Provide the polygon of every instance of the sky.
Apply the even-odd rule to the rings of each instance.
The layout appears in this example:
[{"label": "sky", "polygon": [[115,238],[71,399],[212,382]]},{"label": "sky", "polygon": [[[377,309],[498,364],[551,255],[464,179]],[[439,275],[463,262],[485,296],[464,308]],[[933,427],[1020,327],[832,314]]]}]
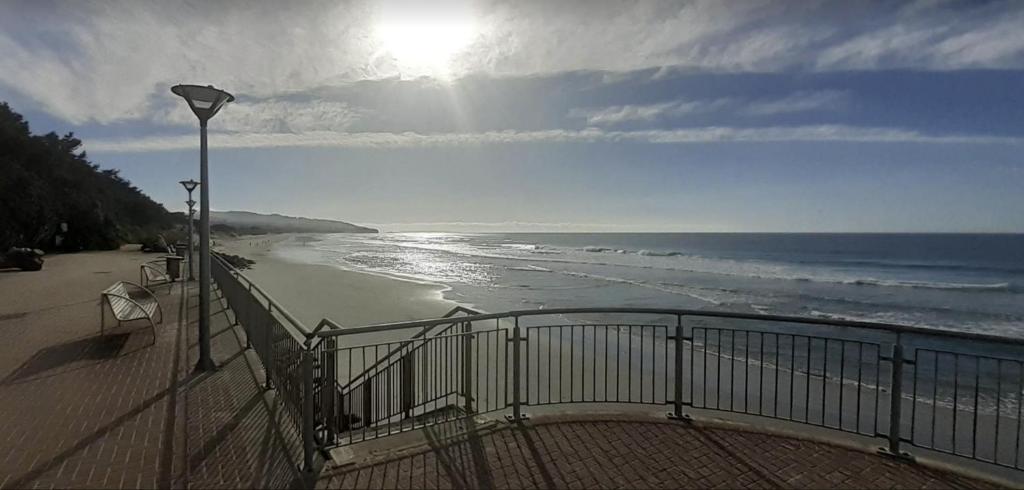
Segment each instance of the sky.
[{"label": "sky", "polygon": [[212,84],[236,96],[210,123],[210,201],[214,210],[244,210],[344,220],[392,231],[727,231],[834,232],[1024,232],[1024,2],[655,1],[463,2],[148,2],[9,0],[0,3],[0,98],[26,117],[35,133],[74,131],[93,163],[113,168],[171,211],[184,209],[185,192],[176,182],[198,176],[198,122],[185,103],[169,91],[177,83]]}]

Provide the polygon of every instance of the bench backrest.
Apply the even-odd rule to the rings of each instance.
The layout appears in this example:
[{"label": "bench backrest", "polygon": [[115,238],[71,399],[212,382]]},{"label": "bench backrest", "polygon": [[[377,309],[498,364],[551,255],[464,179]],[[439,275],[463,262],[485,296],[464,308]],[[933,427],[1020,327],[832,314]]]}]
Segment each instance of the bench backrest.
[{"label": "bench backrest", "polygon": [[127,297],[128,295],[126,285],[122,281],[118,281],[103,291],[103,296],[110,295],[114,295]]}]

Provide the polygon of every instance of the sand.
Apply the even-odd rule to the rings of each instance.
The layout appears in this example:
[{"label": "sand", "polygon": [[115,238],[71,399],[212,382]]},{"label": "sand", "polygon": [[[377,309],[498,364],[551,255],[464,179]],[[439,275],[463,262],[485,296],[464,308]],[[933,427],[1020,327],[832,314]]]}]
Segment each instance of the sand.
[{"label": "sand", "polygon": [[[256,262],[251,268],[243,272],[309,328],[314,328],[324,317],[346,327],[441,317],[458,304],[442,298],[444,286],[417,282],[345,269],[329,265],[318,265],[290,262],[271,253],[273,245],[292,236],[287,234],[276,235],[248,236],[228,239],[220,238],[216,241],[216,248],[227,253],[244,256]],[[396,337],[407,338],[408,331]]]}]

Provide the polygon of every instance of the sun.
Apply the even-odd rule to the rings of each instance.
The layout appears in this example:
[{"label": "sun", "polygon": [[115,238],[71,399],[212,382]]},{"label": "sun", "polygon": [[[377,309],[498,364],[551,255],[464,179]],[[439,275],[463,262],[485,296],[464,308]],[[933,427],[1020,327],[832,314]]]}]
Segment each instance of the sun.
[{"label": "sun", "polygon": [[441,78],[449,77],[453,59],[472,42],[477,33],[477,26],[470,10],[456,5],[446,5],[440,8],[424,9],[422,4],[416,5],[402,3],[383,5],[373,32],[381,47],[384,55],[392,58],[403,76],[431,76]]}]

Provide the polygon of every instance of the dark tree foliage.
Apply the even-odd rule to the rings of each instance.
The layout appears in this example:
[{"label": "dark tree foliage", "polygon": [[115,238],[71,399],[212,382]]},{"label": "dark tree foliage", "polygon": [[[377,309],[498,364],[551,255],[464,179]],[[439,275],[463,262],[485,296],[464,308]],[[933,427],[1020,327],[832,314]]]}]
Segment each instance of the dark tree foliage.
[{"label": "dark tree foliage", "polygon": [[[112,169],[102,170],[88,160],[84,151],[76,152],[82,143],[70,133],[61,137],[52,132],[44,135],[31,135],[27,121],[5,103],[0,102],[0,254],[12,246],[67,250],[104,249],[116,248],[123,243],[137,243],[149,236],[174,226],[177,220],[161,205],[153,201]],[[64,238],[59,248],[55,240],[58,234]],[[61,223],[67,223],[67,232],[61,232]]]}]

